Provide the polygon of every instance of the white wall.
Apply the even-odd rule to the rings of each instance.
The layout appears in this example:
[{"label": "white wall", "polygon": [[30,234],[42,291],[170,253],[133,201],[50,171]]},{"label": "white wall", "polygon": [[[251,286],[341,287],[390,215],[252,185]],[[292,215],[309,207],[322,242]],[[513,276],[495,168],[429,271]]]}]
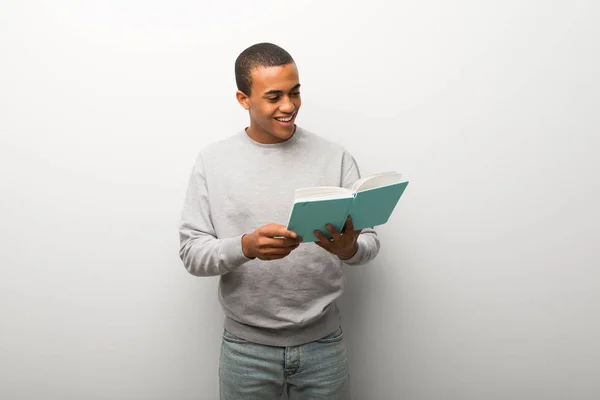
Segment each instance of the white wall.
[{"label": "white wall", "polygon": [[217,360],[223,316],[216,299],[216,279],[193,278],[179,261],[177,225],[189,171],[198,149],[247,125],[247,116],[234,99],[233,61],[240,51],[257,41],[273,41],[293,54],[300,69],[304,104],[298,124],[344,144],[357,158],[364,174],[393,169],[405,172],[412,182],[389,223],[379,229],[383,248],[376,262],[348,271],[348,290],[341,304],[349,345],[355,399],[463,400],[524,399],[595,399],[600,397],[600,258],[597,252],[600,194],[599,45],[599,4],[593,1],[441,1],[403,2],[369,1],[359,6],[340,1],[250,2],[171,1],[167,2],[121,1],[85,2],[4,0],[0,7],[0,154],[1,203],[0,308],[0,399],[217,399]]}]

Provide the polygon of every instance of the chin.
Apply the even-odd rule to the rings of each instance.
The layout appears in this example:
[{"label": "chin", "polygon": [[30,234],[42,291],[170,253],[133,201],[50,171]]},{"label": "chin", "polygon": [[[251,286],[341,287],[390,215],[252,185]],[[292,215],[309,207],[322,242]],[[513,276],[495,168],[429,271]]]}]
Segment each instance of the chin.
[{"label": "chin", "polygon": [[284,141],[289,140],[293,135],[293,133],[289,133],[291,134],[281,135],[277,135],[277,137]]},{"label": "chin", "polygon": [[293,135],[295,131],[295,127],[292,127],[292,128],[288,130],[284,130],[278,129],[271,132],[271,136],[272,135],[282,140],[286,140],[290,139]]}]

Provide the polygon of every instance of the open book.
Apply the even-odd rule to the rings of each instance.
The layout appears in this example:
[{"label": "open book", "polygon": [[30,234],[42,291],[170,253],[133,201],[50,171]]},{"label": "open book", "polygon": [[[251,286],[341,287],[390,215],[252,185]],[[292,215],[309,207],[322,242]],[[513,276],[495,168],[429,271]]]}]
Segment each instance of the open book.
[{"label": "open book", "polygon": [[358,230],[386,223],[408,184],[407,180],[403,179],[401,174],[394,172],[387,172],[361,178],[349,189],[341,187],[321,187],[303,188],[295,190],[295,197],[287,228],[303,237],[303,242],[312,242],[320,240],[313,233],[316,229],[324,233],[326,237],[332,238],[324,226],[331,223],[340,233],[344,227],[347,217],[351,216],[354,228]]}]

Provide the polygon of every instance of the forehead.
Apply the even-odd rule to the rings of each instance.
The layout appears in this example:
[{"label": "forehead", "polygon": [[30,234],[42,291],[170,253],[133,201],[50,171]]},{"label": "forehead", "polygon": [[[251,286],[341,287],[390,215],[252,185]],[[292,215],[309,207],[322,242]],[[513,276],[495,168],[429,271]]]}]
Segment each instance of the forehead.
[{"label": "forehead", "polygon": [[260,93],[270,90],[289,90],[300,82],[297,68],[295,63],[291,63],[286,65],[271,67],[259,67],[251,69],[252,83],[252,89]]}]

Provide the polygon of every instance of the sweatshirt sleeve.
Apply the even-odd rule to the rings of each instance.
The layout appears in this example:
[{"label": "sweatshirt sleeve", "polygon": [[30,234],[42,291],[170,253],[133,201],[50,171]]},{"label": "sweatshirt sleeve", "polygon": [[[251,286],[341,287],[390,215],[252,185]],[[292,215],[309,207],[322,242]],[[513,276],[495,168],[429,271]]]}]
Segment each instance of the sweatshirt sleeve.
[{"label": "sweatshirt sleeve", "polygon": [[243,235],[225,238],[217,238],[211,217],[211,213],[207,187],[200,156],[192,171],[189,180],[179,227],[180,247],[179,254],[187,271],[194,276],[213,276],[226,274],[250,260],[243,253],[241,240]]},{"label": "sweatshirt sleeve", "polygon": [[[378,255],[380,248],[380,242],[374,227],[364,228],[357,239],[358,249],[355,255],[351,258],[343,261],[349,265],[359,265],[364,264],[372,260]],[[342,187],[349,188],[361,177],[358,165],[353,157],[348,152],[344,152],[342,167]]]}]

